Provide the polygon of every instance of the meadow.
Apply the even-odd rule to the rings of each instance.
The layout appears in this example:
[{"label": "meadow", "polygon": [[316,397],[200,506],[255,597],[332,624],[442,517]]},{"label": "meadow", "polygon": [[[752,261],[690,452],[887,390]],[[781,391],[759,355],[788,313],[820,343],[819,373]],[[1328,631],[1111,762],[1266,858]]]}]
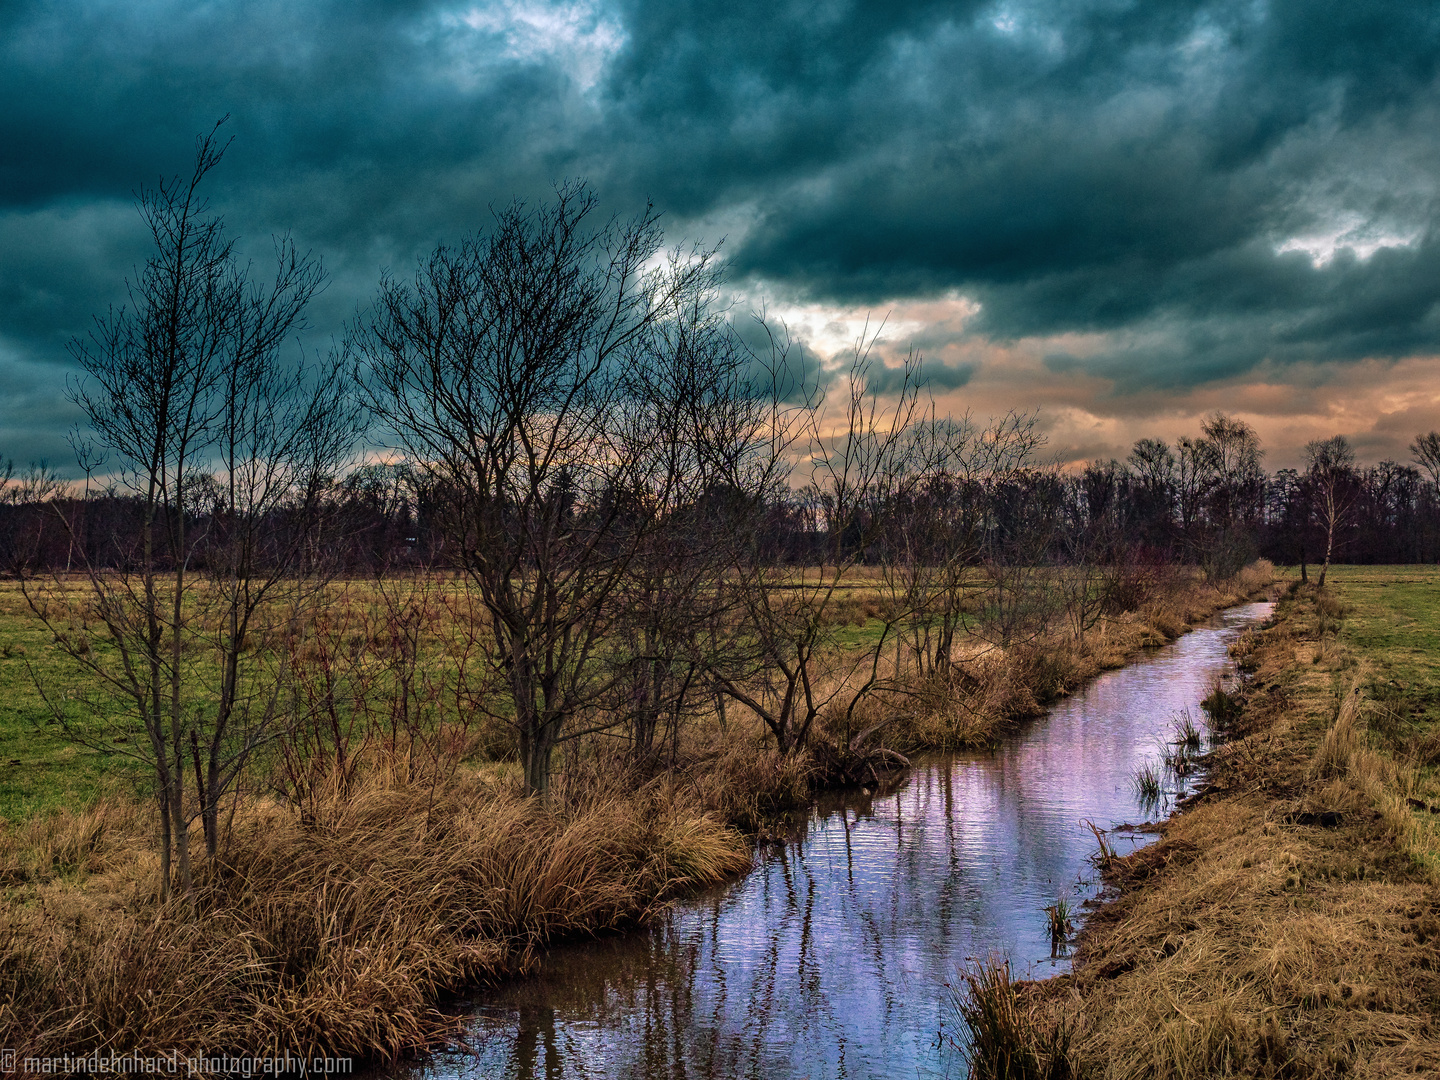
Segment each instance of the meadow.
[{"label": "meadow", "polygon": [[[494,775],[505,775],[514,758],[513,737],[502,723],[464,710],[456,691],[479,618],[460,583],[440,576],[421,579],[360,579],[330,583],[325,604],[311,605],[298,642],[291,640],[284,659],[295,690],[315,692],[314,679],[328,679],[340,720],[357,725],[356,741],[388,727],[405,682],[413,736],[451,725],[463,732],[469,764],[489,764]],[[981,600],[970,603],[972,631],[953,650],[964,671],[946,687],[923,686],[924,708],[891,696],[866,709],[866,716],[890,708],[908,716],[889,733],[890,744],[908,752],[987,744],[1011,721],[1028,715],[1102,670],[1122,665],[1138,648],[1162,644],[1217,609],[1255,592],[1257,577],[1214,586],[1182,576],[1158,589],[1139,607],[1099,621],[1080,641],[1068,640],[1059,623],[1006,649],[981,629],[985,614]],[[80,809],[101,796],[132,793],[147,780],[122,741],[106,737],[107,728],[126,723],[127,703],[114,695],[94,692],[93,685],[32,611],[18,583],[0,581],[0,744],[10,749],[0,760],[0,818],[16,823],[62,808]],[[843,574],[824,610],[833,669],[844,672],[847,658],[876,646],[886,629],[885,610],[894,606],[894,588],[877,569],[853,566]],[[891,628],[880,664],[891,678],[910,685],[925,681],[910,659],[905,636]],[[718,719],[712,709],[700,716],[688,736],[703,743],[713,737]],[[61,586],[77,611],[90,599],[78,578]],[[760,739],[763,729],[732,708],[743,736]],[[815,574],[795,573],[794,589],[815,589]],[[280,651],[261,636],[258,651]],[[57,722],[57,708],[74,733]]]},{"label": "meadow", "polygon": [[[1059,617],[1035,636],[1003,648],[979,638],[960,641],[948,676],[872,697],[854,716],[825,712],[807,744],[782,755],[764,726],[738,709],[689,717],[664,758],[628,754],[624,740],[602,731],[567,745],[549,798],[526,797],[504,724],[468,713],[454,680],[470,637],[454,582],[341,582],[304,631],[256,650],[285,652],[289,700],[298,708],[318,686],[330,711],[305,715],[348,723],[346,766],[338,769],[334,743],[276,739],[231,798],[217,856],[197,864],[194,904],[164,899],[145,774],[118,748],[90,750],[65,737],[36,681],[77,732],[104,730],[113,743],[122,707],[86,691],[66,650],[36,627],[13,586],[6,586],[0,646],[12,707],[3,712],[11,754],[0,839],[0,1025],[14,1045],[33,1052],[242,1048],[379,1059],[453,1037],[455,1020],[435,1007],[444,992],[523,974],[548,943],[630,926],[674,898],[747,870],[754,840],[828,784],[874,780],[854,773],[856,727],[881,727],[889,753],[992,742],[1011,724],[1099,671],[1182,632],[1187,624],[1266,588],[1272,572],[1261,566],[1218,588],[1183,573],[1136,608],[1101,618],[1078,638]],[[872,576],[856,572],[837,592],[832,629],[859,641],[832,646],[835,678],[854,670],[845,661],[884,622],[884,589]],[[907,662],[903,649],[889,663],[894,688]]]},{"label": "meadow", "polygon": [[55,696],[78,722],[84,718],[77,702],[64,700],[75,675],[68,657],[57,647],[50,632],[34,618],[18,586],[12,582],[0,583],[0,748],[0,817],[13,823],[62,808],[83,808],[104,793],[125,787],[126,763],[121,756],[88,747],[68,738],[54,722],[53,712],[40,693],[39,685],[60,688]]}]

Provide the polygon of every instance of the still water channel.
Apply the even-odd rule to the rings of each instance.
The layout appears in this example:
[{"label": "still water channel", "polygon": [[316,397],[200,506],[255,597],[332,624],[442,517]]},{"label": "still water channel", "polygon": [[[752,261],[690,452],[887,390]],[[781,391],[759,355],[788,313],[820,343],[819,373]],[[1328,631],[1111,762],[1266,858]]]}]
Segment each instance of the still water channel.
[{"label": "still water channel", "polygon": [[[1176,714],[1186,709],[1203,730],[1199,701],[1216,675],[1227,670],[1227,647],[1244,628],[1269,614],[1269,603],[1237,607],[1122,670],[1105,674],[991,751],[920,760],[900,789],[874,798],[858,794],[821,803],[786,843],[761,848],[754,871],[732,884],[685,902],[642,931],[553,950],[536,976],[487,993],[471,1006],[475,1052],[438,1055],[414,1077],[595,1080],[696,1080],[742,1076],[775,1080],[959,1076],[964,1068],[936,1044],[942,1016],[940,987],[971,957],[1006,954],[1018,974],[1044,977],[1068,963],[1052,956],[1044,908],[1063,896],[1077,906],[1098,890],[1090,859],[1097,845],[1084,820],[1106,828],[1142,822],[1156,810],[1142,806],[1132,779],[1140,765],[1158,762]],[[1111,837],[1122,851],[1154,836],[1121,827]]]}]

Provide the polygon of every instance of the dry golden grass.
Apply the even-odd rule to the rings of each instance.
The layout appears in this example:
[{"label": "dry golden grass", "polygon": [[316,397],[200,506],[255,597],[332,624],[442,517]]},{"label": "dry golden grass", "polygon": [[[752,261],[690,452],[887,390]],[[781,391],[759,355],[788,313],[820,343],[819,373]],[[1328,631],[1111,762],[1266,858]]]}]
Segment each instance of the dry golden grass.
[{"label": "dry golden grass", "polygon": [[258,801],[242,806],[228,851],[201,872],[197,915],[157,907],[157,865],[132,806],[108,802],[82,814],[65,813],[0,835],[0,861],[11,889],[0,923],[0,1029],[22,1053],[244,1049],[362,1057],[391,1054],[432,1043],[452,1026],[434,1007],[438,994],[524,967],[532,949],[565,935],[594,933],[640,921],[677,894],[718,882],[750,866],[750,845],[681,785],[654,780],[564,793],[549,809],[521,797],[512,783],[486,783],[462,771],[405,781],[413,770],[373,768],[348,799],[329,801],[305,818]]},{"label": "dry golden grass", "polygon": [[1079,1029],[1074,1044],[1091,1075],[1108,1078],[1234,1076],[1278,1077],[1436,1075],[1440,1070],[1440,1045],[1430,1016],[1440,995],[1434,940],[1440,935],[1440,893],[1406,845],[1405,771],[1366,738],[1362,669],[1325,637],[1334,604],[1303,592],[1285,603],[1279,624],[1254,636],[1241,651],[1241,662],[1256,672],[1236,737],[1215,756],[1208,795],[1167,823],[1163,841],[1111,866],[1121,897],[1091,917],[1083,932],[1075,974],[1033,989]]},{"label": "dry golden grass", "polygon": [[953,1031],[940,1030],[939,1043],[960,1053],[973,1080],[1077,1080],[1084,1075],[1071,1047],[1075,1036],[1074,1021],[1022,985],[1012,980],[1009,963],[997,957],[973,960],[960,974],[956,983],[946,985],[948,1013],[958,1021]]},{"label": "dry golden grass", "polygon": [[808,806],[813,784],[819,779],[814,758],[808,753],[783,755],[752,738],[720,738],[688,747],[674,780],[685,785],[699,802],[720,816],[723,821],[749,832],[757,832],[774,824],[776,817]]},{"label": "dry golden grass", "polygon": [[1038,715],[1051,701],[1074,692],[1101,672],[1123,666],[1144,648],[1165,644],[1218,611],[1266,593],[1275,581],[1273,565],[1263,560],[1248,567],[1233,580],[1218,585],[1178,574],[1136,610],[1102,619],[1078,642],[1067,632],[1052,629],[1033,639],[1001,649],[973,639],[960,643],[951,670],[942,677],[912,678],[904,698],[884,701],[884,706],[908,715],[885,733],[891,744],[907,752],[990,745],[1017,719]]}]

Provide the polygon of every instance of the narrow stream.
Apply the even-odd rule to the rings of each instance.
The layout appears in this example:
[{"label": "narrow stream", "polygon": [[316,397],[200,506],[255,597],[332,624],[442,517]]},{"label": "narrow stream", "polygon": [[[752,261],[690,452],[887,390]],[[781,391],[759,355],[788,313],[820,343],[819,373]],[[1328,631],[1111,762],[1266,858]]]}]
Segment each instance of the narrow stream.
[{"label": "narrow stream", "polygon": [[[693,1080],[740,1077],[774,1080],[961,1076],[964,1066],[936,1045],[942,1019],[941,988],[968,958],[1003,953],[1019,975],[1042,977],[1064,968],[1065,957],[1053,957],[1044,908],[1063,896],[1076,907],[1098,891],[1090,858],[1097,845],[1086,818],[1106,829],[1150,818],[1133,780],[1143,763],[1158,765],[1176,714],[1185,709],[1204,731],[1199,703],[1216,675],[1227,670],[1227,648],[1243,628],[1267,616],[1271,604],[1249,604],[1226,611],[1201,628],[1094,682],[989,752],[951,755],[920,762],[893,793],[824,800],[788,842],[762,848],[752,874],[684,903],[643,931],[553,950],[536,976],[489,992],[472,1006],[475,1053],[441,1054],[412,1075],[416,1078],[486,1077],[507,1080]],[[1122,851],[1151,841],[1154,835],[1122,828],[1111,836]]]}]

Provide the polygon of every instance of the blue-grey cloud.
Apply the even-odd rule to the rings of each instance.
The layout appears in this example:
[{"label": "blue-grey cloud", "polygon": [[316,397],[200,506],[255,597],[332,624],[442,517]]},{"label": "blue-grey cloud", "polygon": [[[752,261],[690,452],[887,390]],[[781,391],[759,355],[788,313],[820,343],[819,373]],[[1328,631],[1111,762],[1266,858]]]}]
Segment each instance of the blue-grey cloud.
[{"label": "blue-grey cloud", "polygon": [[[14,1],[0,16],[0,366],[26,371],[28,414],[59,422],[67,409],[35,410],[35,393],[60,403],[68,337],[84,333],[91,314],[123,299],[123,278],[146,254],[130,201],[138,185],[184,169],[196,135],[228,112],[235,142],[210,192],[245,248],[263,259],[271,232],[291,230],[335,275],[313,318],[321,340],[366,300],[382,267],[404,273],[427,248],[485,225],[491,207],[518,195],[541,198],[555,179],[587,175],[617,211],[653,198],[679,232],[725,233],[734,273],[799,299],[857,306],[960,293],[981,305],[963,333],[987,342],[1078,333],[1101,336],[1099,348],[1049,358],[1050,371],[1090,371],[1127,387],[1186,387],[1274,364],[1440,353],[1440,142],[1440,4],[1395,1],[1189,0],[1147,4],[1094,0],[820,1],[785,4],[752,0],[496,0],[483,4],[406,0],[182,3],[178,0]],[[0,454],[23,427],[12,395],[0,411]],[[974,369],[957,363],[929,374],[943,390],[961,387]]]}]

